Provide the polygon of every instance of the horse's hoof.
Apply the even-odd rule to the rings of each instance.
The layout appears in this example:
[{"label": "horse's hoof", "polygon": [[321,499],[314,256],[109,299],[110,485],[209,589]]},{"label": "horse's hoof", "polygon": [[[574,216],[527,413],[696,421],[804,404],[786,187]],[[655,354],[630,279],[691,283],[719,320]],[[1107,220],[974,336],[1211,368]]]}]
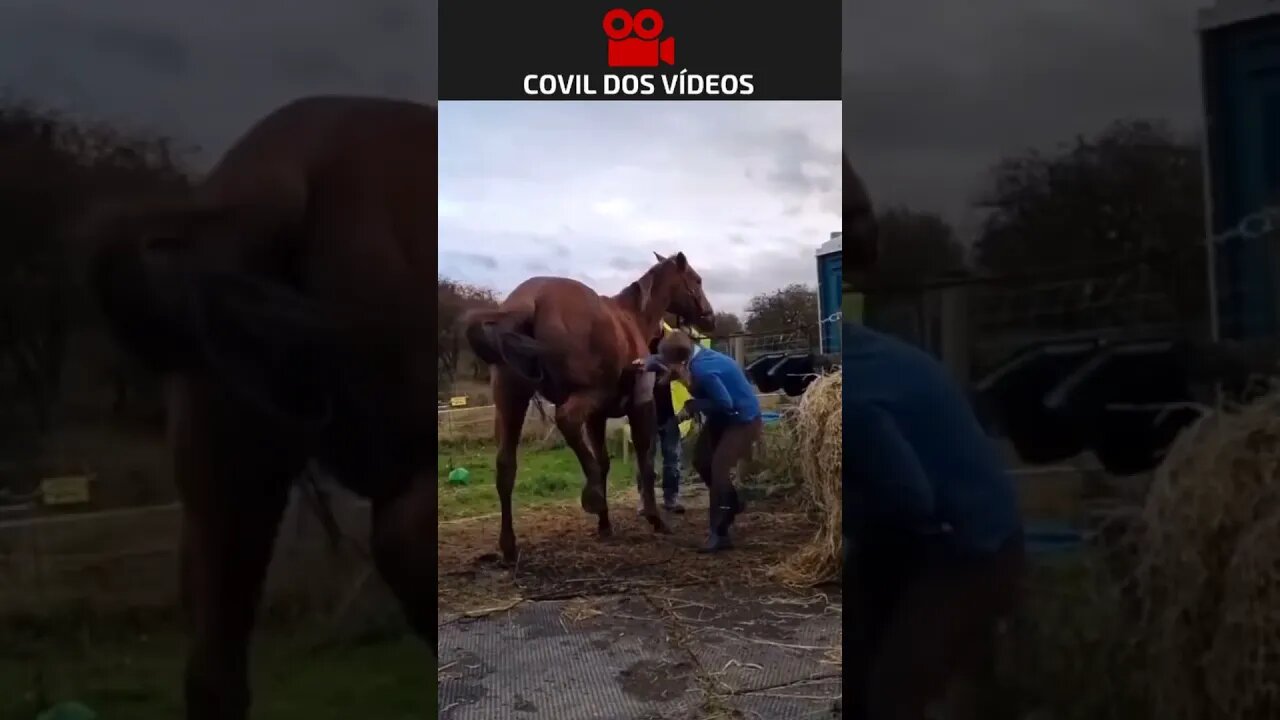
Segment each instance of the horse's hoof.
[{"label": "horse's hoof", "polygon": [[519,557],[519,549],[513,541],[509,545],[505,543],[500,543],[500,548],[502,552],[502,563],[507,566],[511,566],[515,565]]},{"label": "horse's hoof", "polygon": [[648,518],[655,533],[669,535],[673,533],[664,520],[659,516],[655,514],[654,516],[649,516]]},{"label": "horse's hoof", "polygon": [[581,496],[581,505],[585,512],[593,514],[600,514],[606,511],[606,503],[604,495],[599,489],[594,486],[588,486],[583,489]]},{"label": "horse's hoof", "polygon": [[602,526],[597,528],[597,534],[598,538],[602,540],[611,538],[613,536],[613,532],[611,526]]}]

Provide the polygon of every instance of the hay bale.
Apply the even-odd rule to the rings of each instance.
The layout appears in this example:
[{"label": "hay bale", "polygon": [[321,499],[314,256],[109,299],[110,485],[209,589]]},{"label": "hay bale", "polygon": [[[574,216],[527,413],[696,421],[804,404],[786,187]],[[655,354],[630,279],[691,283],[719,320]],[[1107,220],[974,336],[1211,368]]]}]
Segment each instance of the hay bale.
[{"label": "hay bale", "polygon": [[796,406],[785,413],[784,420],[788,426],[793,448],[792,457],[798,468],[807,507],[817,516],[819,527],[810,541],[773,570],[773,574],[787,584],[805,586],[840,580],[843,567],[842,544],[842,374],[837,371],[822,375],[810,384]]},{"label": "hay bale", "polygon": [[1222,413],[1210,411],[1178,437],[1156,474],[1130,539],[1137,564],[1133,576],[1133,595],[1138,601],[1137,645],[1144,657],[1153,718],[1206,720],[1280,717],[1280,524],[1280,392],[1275,390],[1248,405]]}]

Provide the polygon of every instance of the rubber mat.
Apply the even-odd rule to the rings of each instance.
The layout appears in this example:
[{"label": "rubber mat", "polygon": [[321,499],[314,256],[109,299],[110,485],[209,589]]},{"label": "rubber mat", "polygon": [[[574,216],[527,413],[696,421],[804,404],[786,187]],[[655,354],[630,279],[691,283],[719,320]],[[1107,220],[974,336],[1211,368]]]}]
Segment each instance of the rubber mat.
[{"label": "rubber mat", "polygon": [[839,598],[760,595],[746,590],[731,592],[689,589],[665,593],[657,600],[636,595],[522,604],[507,612],[474,620],[446,620],[440,629],[439,644],[441,656],[440,701],[441,720],[697,720],[731,706],[749,717],[796,720],[839,717],[840,677],[830,651],[840,642]]}]

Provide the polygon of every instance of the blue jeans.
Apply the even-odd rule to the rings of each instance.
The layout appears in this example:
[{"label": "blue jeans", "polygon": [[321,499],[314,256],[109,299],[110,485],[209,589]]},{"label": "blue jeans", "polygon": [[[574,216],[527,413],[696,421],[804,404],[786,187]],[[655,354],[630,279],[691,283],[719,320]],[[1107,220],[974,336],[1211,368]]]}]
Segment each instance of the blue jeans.
[{"label": "blue jeans", "polygon": [[677,497],[679,490],[681,467],[681,441],[679,424],[672,420],[658,428],[658,443],[662,461],[662,483],[664,500],[673,500]]}]

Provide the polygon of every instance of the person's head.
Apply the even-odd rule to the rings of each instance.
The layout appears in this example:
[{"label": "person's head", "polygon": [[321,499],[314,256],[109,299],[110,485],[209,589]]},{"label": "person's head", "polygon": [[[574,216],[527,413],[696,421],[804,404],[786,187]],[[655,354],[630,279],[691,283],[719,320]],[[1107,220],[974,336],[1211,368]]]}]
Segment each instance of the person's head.
[{"label": "person's head", "polygon": [[682,330],[677,329],[665,334],[658,344],[658,353],[666,365],[678,365],[687,363],[693,355],[694,341],[688,333]]}]

